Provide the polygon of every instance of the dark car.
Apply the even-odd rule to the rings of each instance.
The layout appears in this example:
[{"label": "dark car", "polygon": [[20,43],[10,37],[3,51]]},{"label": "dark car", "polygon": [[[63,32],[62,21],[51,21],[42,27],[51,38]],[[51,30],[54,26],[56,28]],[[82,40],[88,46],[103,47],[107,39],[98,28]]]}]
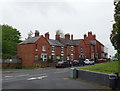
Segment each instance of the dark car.
[{"label": "dark car", "polygon": [[79,65],[80,65],[84,66],[85,64],[84,60],[86,59],[79,59]]},{"label": "dark car", "polygon": [[72,63],[73,66],[79,66],[79,60],[73,60]]},{"label": "dark car", "polygon": [[56,63],[56,68],[60,68],[71,67],[71,63],[67,61],[60,61]]}]

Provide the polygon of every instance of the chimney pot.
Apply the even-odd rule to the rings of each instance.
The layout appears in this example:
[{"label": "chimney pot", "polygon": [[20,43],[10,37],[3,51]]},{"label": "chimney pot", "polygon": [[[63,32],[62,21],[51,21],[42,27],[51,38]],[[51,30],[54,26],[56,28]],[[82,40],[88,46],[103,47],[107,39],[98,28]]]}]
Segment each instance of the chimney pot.
[{"label": "chimney pot", "polygon": [[84,35],[84,39],[86,39],[87,35],[85,33]]},{"label": "chimney pot", "polygon": [[45,38],[49,39],[49,32],[48,32],[46,33],[45,34]]},{"label": "chimney pot", "polygon": [[60,39],[60,35],[58,34],[56,34],[55,37],[56,40],[59,40]]},{"label": "chimney pot", "polygon": [[73,40],[73,33],[71,36],[71,40]]},{"label": "chimney pot", "polygon": [[37,30],[35,30],[35,37],[39,36],[39,31]]},{"label": "chimney pot", "polygon": [[65,35],[65,39],[70,40],[70,34],[68,33],[66,34]]}]

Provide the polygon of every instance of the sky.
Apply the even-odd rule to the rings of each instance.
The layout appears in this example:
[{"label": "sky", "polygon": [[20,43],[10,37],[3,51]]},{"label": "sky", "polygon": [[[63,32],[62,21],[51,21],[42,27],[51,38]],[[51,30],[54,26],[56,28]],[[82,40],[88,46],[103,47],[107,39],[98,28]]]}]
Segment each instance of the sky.
[{"label": "sky", "polygon": [[113,19],[114,9],[113,0],[0,0],[0,24],[7,24],[17,29],[21,32],[21,38],[23,41],[26,37],[27,38],[29,32],[32,31],[39,30],[40,34],[43,35],[47,32],[51,33],[50,34],[50,38],[54,39],[55,37],[55,33],[58,29],[64,32],[64,33],[68,33],[73,34],[75,40],[76,39],[83,39],[83,35],[89,33],[87,32],[92,31],[94,35],[95,34],[96,34],[96,38],[108,48],[108,53],[113,56],[116,52],[113,47],[109,39],[112,28],[112,24],[114,23],[114,17]]}]

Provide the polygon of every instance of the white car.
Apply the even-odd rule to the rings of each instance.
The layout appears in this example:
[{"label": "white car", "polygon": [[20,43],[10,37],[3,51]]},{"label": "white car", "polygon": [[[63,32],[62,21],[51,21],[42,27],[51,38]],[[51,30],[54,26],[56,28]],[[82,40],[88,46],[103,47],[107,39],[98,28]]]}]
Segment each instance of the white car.
[{"label": "white car", "polygon": [[88,65],[90,64],[94,64],[95,63],[94,60],[90,59],[85,59],[84,63]]}]

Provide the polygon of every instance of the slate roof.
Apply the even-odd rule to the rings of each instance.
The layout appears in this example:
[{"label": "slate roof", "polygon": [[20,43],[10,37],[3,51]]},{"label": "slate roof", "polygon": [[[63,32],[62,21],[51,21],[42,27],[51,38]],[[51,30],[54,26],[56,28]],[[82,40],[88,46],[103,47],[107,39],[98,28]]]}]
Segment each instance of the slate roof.
[{"label": "slate roof", "polygon": [[56,46],[62,46],[60,47],[65,46],[57,40],[49,39],[46,40],[51,44],[49,45]]},{"label": "slate roof", "polygon": [[27,39],[24,41],[18,44],[30,44],[35,42],[42,36],[36,36],[38,37],[34,37]]},{"label": "slate roof", "polygon": [[83,39],[69,40],[65,39],[66,38],[60,38],[60,41],[63,41],[65,44],[66,45],[76,46],[79,45],[79,44]]},{"label": "slate roof", "polygon": [[[79,44],[83,39],[69,40],[68,40],[64,38],[60,38],[60,41],[63,41],[65,44],[66,45],[76,46],[79,45]],[[34,37],[27,39],[24,41],[18,44],[29,44],[34,43],[42,36],[36,36],[38,37]],[[48,41],[50,45],[57,46],[62,46],[60,47],[64,46],[62,43],[57,40],[51,39],[47,39],[47,41]]]}]

